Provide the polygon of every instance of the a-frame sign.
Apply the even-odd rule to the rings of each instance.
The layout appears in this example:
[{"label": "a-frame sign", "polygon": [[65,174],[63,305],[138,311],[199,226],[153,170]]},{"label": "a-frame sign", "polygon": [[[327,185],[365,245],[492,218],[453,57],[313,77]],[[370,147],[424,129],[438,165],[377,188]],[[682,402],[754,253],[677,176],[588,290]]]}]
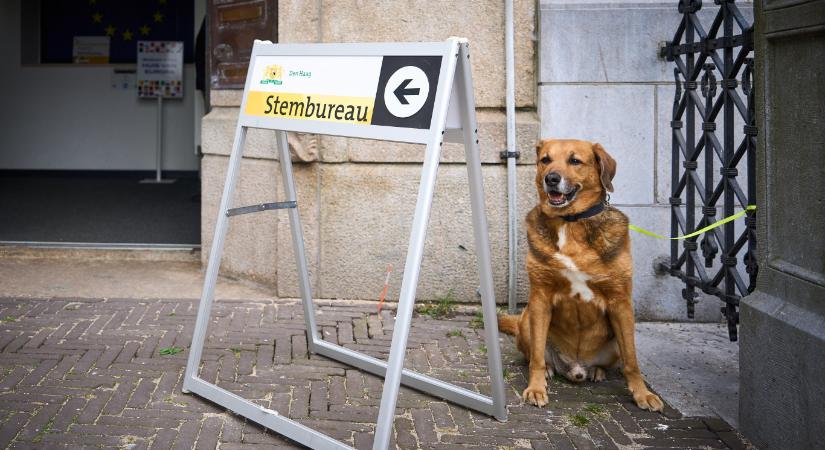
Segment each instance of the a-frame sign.
[{"label": "a-frame sign", "polygon": [[[351,447],[199,378],[198,374],[228,222],[232,216],[272,209],[288,209],[306,327],[308,350],[385,378],[373,448],[385,450],[389,445],[400,384],[504,420],[507,416],[494,293],[469,51],[467,41],[454,38],[436,43],[344,44],[277,44],[255,41],[206,274],[183,385],[184,392],[192,392],[306,446],[319,449],[339,449]],[[324,341],[317,331],[291,162],[285,132],[291,131],[423,144],[426,148],[388,362]],[[491,386],[491,397],[403,368],[405,354],[439,162],[443,142],[457,142],[465,145],[474,232],[478,262],[485,337]],[[248,127],[277,130],[277,145],[286,200],[279,202],[233,208],[231,204]]]}]

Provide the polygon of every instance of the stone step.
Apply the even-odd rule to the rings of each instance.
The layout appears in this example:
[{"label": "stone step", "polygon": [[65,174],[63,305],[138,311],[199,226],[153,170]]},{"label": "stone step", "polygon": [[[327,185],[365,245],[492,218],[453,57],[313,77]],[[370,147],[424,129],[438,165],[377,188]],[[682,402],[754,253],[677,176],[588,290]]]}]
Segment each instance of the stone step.
[{"label": "stone step", "polygon": [[0,258],[37,259],[70,259],[86,261],[154,261],[177,262],[189,262],[200,263],[200,257],[201,253],[199,248],[166,248],[158,247],[136,248],[128,248],[106,247],[104,243],[99,247],[72,247],[39,245],[35,246],[17,245],[0,245]]}]

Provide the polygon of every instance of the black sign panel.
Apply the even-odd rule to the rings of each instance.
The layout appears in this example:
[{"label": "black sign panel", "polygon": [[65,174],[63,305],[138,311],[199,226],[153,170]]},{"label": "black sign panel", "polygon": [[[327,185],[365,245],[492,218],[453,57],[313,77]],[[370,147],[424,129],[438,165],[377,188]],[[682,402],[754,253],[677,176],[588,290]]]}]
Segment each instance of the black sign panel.
[{"label": "black sign panel", "polygon": [[426,129],[430,127],[441,65],[442,56],[383,56],[371,124],[375,125],[408,128]]}]

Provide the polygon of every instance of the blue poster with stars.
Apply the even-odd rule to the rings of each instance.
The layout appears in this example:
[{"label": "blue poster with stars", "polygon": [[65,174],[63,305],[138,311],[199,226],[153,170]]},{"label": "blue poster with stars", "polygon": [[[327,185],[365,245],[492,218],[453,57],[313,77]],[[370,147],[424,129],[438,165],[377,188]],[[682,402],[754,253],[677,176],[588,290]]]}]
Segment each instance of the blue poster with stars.
[{"label": "blue poster with stars", "polygon": [[184,50],[184,62],[189,63],[193,62],[194,16],[194,0],[41,0],[41,63],[73,63],[73,48],[75,36],[108,36],[110,40],[109,63],[116,64],[121,63],[136,64],[138,40],[182,41]]}]

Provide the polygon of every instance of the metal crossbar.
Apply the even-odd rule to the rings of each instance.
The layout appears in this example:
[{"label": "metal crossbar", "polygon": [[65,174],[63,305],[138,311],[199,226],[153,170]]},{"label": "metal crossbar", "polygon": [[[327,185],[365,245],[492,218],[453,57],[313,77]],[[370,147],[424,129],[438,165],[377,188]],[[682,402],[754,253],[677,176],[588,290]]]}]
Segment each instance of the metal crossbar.
[{"label": "metal crossbar", "polygon": [[[714,222],[720,207],[722,217],[733,215],[736,209],[755,204],[755,152],[757,131],[754,114],[753,63],[753,28],[732,0],[716,0],[720,10],[706,30],[697,14],[702,8],[702,0],[680,0],[678,7],[683,16],[672,40],[662,48],[661,55],[674,63],[675,92],[672,113],[671,220],[671,237],[690,233]],[[746,228],[737,236],[734,222],[730,222],[705,234],[684,240],[680,250],[678,241],[671,241],[670,262],[660,264],[661,268],[685,282],[682,295],[686,302],[688,317],[693,318],[698,289],[723,301],[722,313],[727,320],[730,340],[737,341],[738,310],[739,300],[754,290],[758,269],[755,256],[756,244],[756,212],[749,209],[745,220]],[[742,165],[747,177],[745,189],[741,186],[738,177]],[[735,119],[738,114],[744,124],[740,134],[735,131]],[[716,131],[721,128],[721,140]],[[702,214],[697,222],[697,210]],[[741,267],[738,257],[743,254]]]},{"label": "metal crossbar", "polygon": [[285,202],[265,203],[230,209],[226,210],[226,216],[233,216],[269,210],[285,209],[297,207],[297,202],[293,201],[287,201]]}]

